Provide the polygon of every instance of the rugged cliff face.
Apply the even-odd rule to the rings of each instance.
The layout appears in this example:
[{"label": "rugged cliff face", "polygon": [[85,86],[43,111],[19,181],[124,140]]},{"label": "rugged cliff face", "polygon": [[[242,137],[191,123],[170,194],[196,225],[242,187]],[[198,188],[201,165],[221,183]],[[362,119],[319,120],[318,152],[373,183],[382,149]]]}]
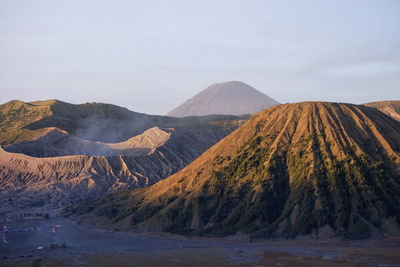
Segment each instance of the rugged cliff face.
[{"label": "rugged cliff face", "polygon": [[178,173],[149,187],[106,196],[66,210],[66,214],[78,217],[84,221],[106,227],[128,230],[140,229],[204,235],[228,235],[240,231],[260,237],[311,235],[318,237],[341,236],[351,238],[360,238],[400,233],[400,123],[375,109],[356,105],[332,103],[306,102],[275,106],[259,113],[230,135],[208,150],[200,157]]},{"label": "rugged cliff face", "polygon": [[[21,208],[25,207],[49,205],[53,207],[60,207],[107,193],[150,185],[171,175],[181,169],[199,156],[208,148],[233,131],[234,127],[204,130],[188,130],[176,131],[172,129],[162,130],[158,128],[153,128],[140,135],[121,143],[111,144],[92,142],[78,138],[58,129],[50,129],[42,136],[34,140],[23,142],[7,147],[11,150],[40,157],[54,156],[50,158],[39,158],[0,150],[0,192],[1,206],[8,208],[14,207]],[[61,156],[71,154],[72,154],[104,155],[107,156],[89,156],[83,155]],[[73,140],[75,146],[70,146]]]}]

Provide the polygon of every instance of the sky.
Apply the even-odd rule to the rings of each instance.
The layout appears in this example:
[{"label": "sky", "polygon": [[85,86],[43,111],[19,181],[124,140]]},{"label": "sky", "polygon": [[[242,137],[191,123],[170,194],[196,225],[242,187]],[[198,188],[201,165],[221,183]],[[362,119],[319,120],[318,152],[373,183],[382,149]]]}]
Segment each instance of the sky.
[{"label": "sky", "polygon": [[72,103],[99,102],[116,104],[138,112],[162,115],[215,82],[240,80],[282,103],[312,100],[359,103],[400,98],[400,1],[396,0],[218,0],[165,0],[161,1],[151,0],[0,0],[0,104],[15,99],[26,101],[57,99]]}]

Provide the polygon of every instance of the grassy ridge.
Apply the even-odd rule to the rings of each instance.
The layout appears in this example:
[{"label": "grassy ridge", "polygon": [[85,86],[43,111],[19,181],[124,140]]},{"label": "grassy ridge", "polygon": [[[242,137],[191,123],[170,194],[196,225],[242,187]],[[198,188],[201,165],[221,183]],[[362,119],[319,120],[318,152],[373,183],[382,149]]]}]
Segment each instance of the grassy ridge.
[{"label": "grassy ridge", "polygon": [[15,100],[6,103],[0,106],[0,145],[6,145],[22,141],[42,132],[38,129],[26,129],[25,127],[34,122],[50,116],[52,113],[49,105],[36,105],[24,103],[24,102]]},{"label": "grassy ridge", "polygon": [[95,103],[88,103],[75,105],[56,100],[39,101],[27,103],[15,100],[0,105],[0,145],[4,146],[26,140],[32,139],[44,132],[46,127],[56,127],[86,139],[94,141],[111,142],[121,142],[141,133],[150,128],[156,126],[160,127],[192,130],[199,129],[226,128],[233,127],[242,121],[248,119],[248,116],[210,115],[212,116],[177,118],[144,114],[131,111],[125,108],[109,104]]}]

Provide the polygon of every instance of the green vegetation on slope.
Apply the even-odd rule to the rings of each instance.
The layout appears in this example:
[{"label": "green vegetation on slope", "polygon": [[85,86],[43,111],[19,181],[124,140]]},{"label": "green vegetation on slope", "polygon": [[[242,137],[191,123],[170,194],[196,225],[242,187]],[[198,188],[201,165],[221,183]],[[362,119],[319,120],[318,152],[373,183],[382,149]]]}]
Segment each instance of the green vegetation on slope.
[{"label": "green vegetation on slope", "polygon": [[235,127],[240,121],[247,120],[249,116],[242,116],[216,115],[200,117],[187,117],[181,119],[177,118],[137,113],[114,105],[98,103],[89,103],[78,105],[74,105],[56,100],[40,101],[26,103],[16,100],[0,105],[0,145],[5,146],[26,140],[31,140],[43,133],[47,127],[56,127],[83,138],[94,141],[111,142],[121,142],[141,133],[150,128],[155,126],[167,128],[186,129],[192,130]]},{"label": "green vegetation on slope", "polygon": [[68,209],[65,214],[81,217],[85,220],[105,226],[124,229],[141,229],[158,230],[186,234],[215,235],[227,235],[239,232],[248,233],[255,237],[281,236],[290,237],[309,234],[322,237],[333,235],[350,238],[365,238],[377,233],[400,233],[400,123],[371,108],[346,104],[308,102],[278,106],[260,112],[236,131],[206,152],[197,160],[178,173],[148,188],[108,196]]},{"label": "green vegetation on slope", "polygon": [[0,145],[6,145],[22,141],[27,139],[41,132],[40,130],[33,130],[25,129],[26,126],[47,116],[51,116],[51,111],[49,105],[41,105],[37,106],[32,104],[23,103],[25,102],[15,100],[6,103],[0,106]]}]

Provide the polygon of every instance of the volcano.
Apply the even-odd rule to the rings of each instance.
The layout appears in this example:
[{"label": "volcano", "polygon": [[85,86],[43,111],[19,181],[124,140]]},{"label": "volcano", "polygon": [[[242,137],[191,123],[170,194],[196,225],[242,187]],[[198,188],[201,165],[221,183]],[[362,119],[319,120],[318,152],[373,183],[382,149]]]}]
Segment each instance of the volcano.
[{"label": "volcano", "polygon": [[304,102],[277,106],[263,110],[231,134],[209,149],[201,156],[182,170],[152,186],[104,197],[69,209],[65,213],[104,227],[132,230],[166,231],[184,234],[207,235],[228,235],[238,233],[248,233],[256,237],[286,236],[291,237],[306,235],[321,237],[339,236],[349,238],[362,238],[400,233],[400,123],[375,109],[351,104],[312,102]]},{"label": "volcano", "polygon": [[254,88],[240,81],[230,81],[232,82],[216,83],[210,86],[168,113],[167,116],[177,117],[196,116],[210,115],[211,114],[240,115],[257,113],[263,109],[279,104],[278,102],[262,93]]}]

